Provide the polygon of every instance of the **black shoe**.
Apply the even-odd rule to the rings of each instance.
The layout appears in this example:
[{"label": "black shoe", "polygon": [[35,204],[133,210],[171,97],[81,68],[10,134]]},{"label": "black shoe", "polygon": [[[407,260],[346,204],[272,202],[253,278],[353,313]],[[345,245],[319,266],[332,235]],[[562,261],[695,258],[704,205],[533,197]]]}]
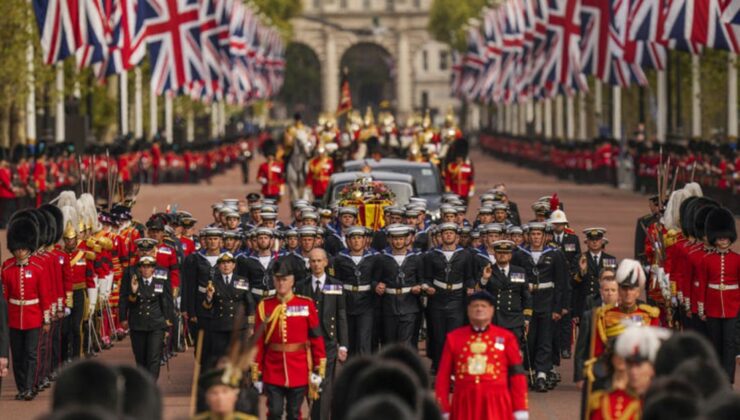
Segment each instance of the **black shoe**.
[{"label": "black shoe", "polygon": [[49,376],[49,380],[52,382],[53,382],[57,379],[57,375],[58,376],[56,372],[52,372]]},{"label": "black shoe", "polygon": [[567,349],[561,352],[561,358],[564,359],[570,359],[572,356],[571,351]]},{"label": "black shoe", "polygon": [[30,401],[34,399],[35,397],[35,395],[30,391],[26,391],[23,395],[23,399],[26,401]]},{"label": "black shoe", "polygon": [[548,388],[545,379],[540,377],[536,379],[535,388],[536,392],[538,392],[543,393],[548,391]]},{"label": "black shoe", "polygon": [[49,378],[44,378],[39,385],[38,389],[39,388],[41,390],[48,388],[52,385],[51,384],[48,379]]},{"label": "black shoe", "polygon": [[15,399],[19,401],[24,399],[23,395],[25,394],[22,392],[18,392],[20,393],[16,394]]},{"label": "black shoe", "polygon": [[551,371],[547,373],[547,379],[549,382],[560,383],[562,379],[560,374],[556,371]]}]

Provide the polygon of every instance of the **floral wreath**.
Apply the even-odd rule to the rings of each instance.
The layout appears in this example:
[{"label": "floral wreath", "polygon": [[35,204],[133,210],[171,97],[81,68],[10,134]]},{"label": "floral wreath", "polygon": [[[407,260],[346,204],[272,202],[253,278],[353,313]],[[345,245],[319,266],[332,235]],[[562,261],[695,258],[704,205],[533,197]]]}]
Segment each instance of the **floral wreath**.
[{"label": "floral wreath", "polygon": [[340,202],[349,203],[353,202],[355,203],[360,202],[364,203],[373,202],[391,202],[395,200],[395,195],[391,189],[386,186],[383,182],[378,181],[374,181],[370,178],[366,177],[360,177],[352,183],[347,185],[339,192],[338,197]]}]

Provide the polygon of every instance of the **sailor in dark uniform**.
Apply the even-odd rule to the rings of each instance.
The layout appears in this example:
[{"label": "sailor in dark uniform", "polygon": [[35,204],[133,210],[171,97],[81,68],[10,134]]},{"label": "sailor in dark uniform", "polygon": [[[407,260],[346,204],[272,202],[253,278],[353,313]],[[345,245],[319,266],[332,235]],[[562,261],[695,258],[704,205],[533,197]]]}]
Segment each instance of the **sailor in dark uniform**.
[{"label": "sailor in dark uniform", "polygon": [[264,298],[276,295],[272,278],[272,271],[275,263],[283,254],[273,251],[274,239],[275,233],[273,229],[266,227],[260,227],[254,230],[255,238],[254,242],[256,246],[253,252],[248,255],[244,255],[237,258],[237,266],[236,270],[238,275],[249,280],[249,285],[255,304]]},{"label": "sailor in dark uniform", "polygon": [[330,229],[326,232],[324,248],[328,254],[333,256],[338,254],[343,249],[347,248],[346,237],[347,230],[354,226],[355,226],[358,212],[356,208],[348,206],[349,207],[342,207],[338,209],[338,219],[336,225],[328,225],[327,228]]}]

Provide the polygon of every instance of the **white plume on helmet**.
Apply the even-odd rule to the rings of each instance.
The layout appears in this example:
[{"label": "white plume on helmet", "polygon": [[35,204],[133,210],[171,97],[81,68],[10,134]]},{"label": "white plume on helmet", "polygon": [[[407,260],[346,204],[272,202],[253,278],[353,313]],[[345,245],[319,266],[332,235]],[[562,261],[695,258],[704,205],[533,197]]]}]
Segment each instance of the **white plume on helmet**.
[{"label": "white plume on helmet", "polygon": [[627,327],[623,333],[618,336],[615,345],[615,353],[619,356],[625,359],[637,359],[647,361],[654,363],[658,351],[663,341],[667,340],[671,336],[671,331],[667,329],[658,327],[637,325],[632,325]]},{"label": "white plume on helmet", "polygon": [[698,183],[693,182],[687,184],[681,189],[674,191],[671,195],[667,204],[663,215],[660,222],[668,229],[680,230],[680,206],[685,200],[691,197],[699,197],[703,195],[701,187]]},{"label": "white plume on helmet", "polygon": [[60,208],[60,209],[66,206],[70,206],[75,207],[77,199],[74,191],[66,190],[68,191],[62,191],[59,195],[56,201],[56,206]]},{"label": "white plume on helmet", "polygon": [[619,264],[616,273],[616,280],[619,285],[626,285],[643,288],[646,281],[646,276],[644,271],[640,262],[633,259],[623,259]]}]

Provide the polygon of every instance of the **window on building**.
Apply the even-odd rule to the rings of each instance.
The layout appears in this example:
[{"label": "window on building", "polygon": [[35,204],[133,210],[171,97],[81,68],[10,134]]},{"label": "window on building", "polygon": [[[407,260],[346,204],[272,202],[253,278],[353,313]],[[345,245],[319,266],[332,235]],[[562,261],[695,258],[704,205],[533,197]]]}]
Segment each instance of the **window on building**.
[{"label": "window on building", "polygon": [[429,108],[429,95],[428,91],[422,91],[421,94],[421,108],[425,110]]},{"label": "window on building", "polygon": [[440,51],[439,58],[439,69],[442,70],[447,70],[448,68],[448,52],[446,51]]},{"label": "window on building", "polygon": [[313,8],[316,9],[320,9],[321,5],[321,0],[313,0]]},{"label": "window on building", "polygon": [[363,0],[363,7],[365,10],[369,10],[371,7],[371,0]]},{"label": "window on building", "polygon": [[394,11],[395,9],[395,0],[386,0],[386,11]]},{"label": "window on building", "polygon": [[422,67],[424,71],[428,71],[428,52],[425,50],[423,50],[422,53]]},{"label": "window on building", "polygon": [[347,7],[348,0],[340,0],[340,2],[339,4],[341,9],[346,9]]}]

